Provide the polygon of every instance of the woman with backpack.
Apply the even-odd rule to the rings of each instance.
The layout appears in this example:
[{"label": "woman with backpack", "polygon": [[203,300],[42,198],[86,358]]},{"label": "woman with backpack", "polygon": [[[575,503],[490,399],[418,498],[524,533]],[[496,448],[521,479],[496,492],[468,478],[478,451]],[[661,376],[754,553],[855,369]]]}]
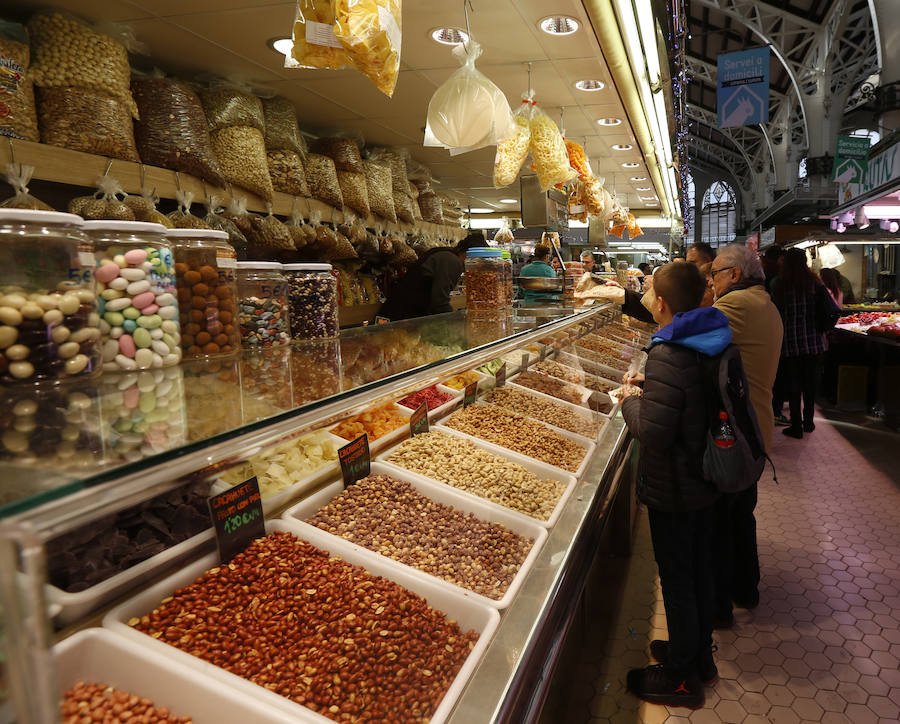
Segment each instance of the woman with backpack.
[{"label": "woman with backpack", "polygon": [[805,251],[793,247],[785,253],[781,268],[772,288],[773,300],[781,315],[784,328],[782,359],[786,372],[786,384],[789,391],[790,425],[782,431],[785,435],[801,440],[804,432],[810,433],[816,428],[813,420],[816,391],[816,376],[817,366],[825,349],[824,333],[830,328],[841,312],[821,281],[808,266]]}]

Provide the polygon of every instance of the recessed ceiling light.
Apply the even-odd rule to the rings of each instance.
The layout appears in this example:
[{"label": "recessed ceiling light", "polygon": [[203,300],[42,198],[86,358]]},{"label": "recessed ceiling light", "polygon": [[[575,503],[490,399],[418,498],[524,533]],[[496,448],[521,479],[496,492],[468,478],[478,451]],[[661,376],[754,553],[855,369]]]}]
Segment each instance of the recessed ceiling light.
[{"label": "recessed ceiling light", "polygon": [[656,200],[656,196],[644,197],[642,195],[641,200],[646,201],[652,201]]},{"label": "recessed ceiling light", "polygon": [[547,34],[563,36],[574,34],[579,28],[579,24],[577,20],[571,17],[565,16],[550,16],[540,21],[539,27]]},{"label": "recessed ceiling light", "polygon": [[469,38],[466,32],[460,29],[451,27],[433,29],[430,34],[432,39],[440,44],[449,45],[457,45],[468,42]]},{"label": "recessed ceiling light", "polygon": [[621,151],[625,151],[632,150],[633,146],[629,144],[616,144],[612,146],[613,150]]},{"label": "recessed ceiling light", "polygon": [[599,80],[586,79],[584,80],[579,80],[574,84],[577,89],[590,92],[605,89],[605,83]]},{"label": "recessed ceiling light", "polygon": [[627,162],[620,165],[624,168],[632,169],[630,168],[636,168],[640,167],[640,163],[634,162]]},{"label": "recessed ceiling light", "polygon": [[471,213],[476,213],[480,214],[485,213],[494,213],[495,209],[475,207],[468,210]]},{"label": "recessed ceiling light", "polygon": [[646,205],[650,205],[650,206],[659,204],[658,203],[658,201],[654,200],[643,200]]},{"label": "recessed ceiling light", "polygon": [[596,122],[602,126],[617,126],[623,123],[621,119],[609,117],[611,118],[606,118],[600,119]]},{"label": "recessed ceiling light", "polygon": [[635,189],[639,192],[643,192],[652,191],[652,187],[639,187]]},{"label": "recessed ceiling light", "polygon": [[500,199],[500,203],[505,203],[509,204],[514,203],[518,203],[519,201],[518,199],[508,198],[503,198],[505,199]]},{"label": "recessed ceiling light", "polygon": [[277,52],[286,56],[291,56],[292,52],[293,44],[292,38],[287,37],[283,38],[279,38],[269,41],[269,45]]},{"label": "recessed ceiling light", "polygon": [[646,181],[648,177],[631,177],[631,181],[635,182],[639,182]]}]

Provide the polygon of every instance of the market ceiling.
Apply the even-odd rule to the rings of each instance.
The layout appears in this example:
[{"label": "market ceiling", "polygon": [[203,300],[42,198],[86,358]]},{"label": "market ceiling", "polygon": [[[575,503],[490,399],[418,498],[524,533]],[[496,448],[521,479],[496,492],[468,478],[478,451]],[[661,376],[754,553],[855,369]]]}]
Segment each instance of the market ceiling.
[{"label": "market ceiling", "polygon": [[[92,21],[124,23],[145,46],[152,63],[168,71],[188,78],[213,73],[249,80],[294,101],[302,128],[310,130],[341,129],[361,134],[366,142],[404,147],[418,160],[429,166],[441,184],[440,189],[460,198],[464,205],[514,212],[519,204],[501,203],[500,198],[519,198],[518,183],[496,191],[491,183],[495,149],[488,148],[450,158],[446,150],[422,147],[428,103],[435,89],[459,67],[447,45],[440,45],[431,38],[432,30],[443,27],[465,28],[462,0],[410,0],[404,3],[402,19],[403,45],[401,73],[393,99],[386,98],[361,74],[352,70],[336,71],[285,69],[282,56],[270,47],[271,40],[290,36],[297,3],[259,0],[52,0],[48,4]],[[485,50],[476,67],[502,89],[514,108],[527,86],[527,62],[533,62],[533,85],[538,103],[559,123],[561,109],[567,136],[585,144],[596,175],[632,210],[656,210],[661,207],[651,199],[662,190],[646,191],[650,175],[581,0],[475,0],[469,18],[472,33]],[[544,33],[539,26],[541,19],[558,14],[574,18],[580,26],[574,34],[560,37]],[[5,17],[22,18],[48,3],[43,0],[11,3],[0,0]],[[575,89],[576,80],[599,80],[604,88],[591,92]],[[617,125],[599,126],[601,119],[617,119]]]}]

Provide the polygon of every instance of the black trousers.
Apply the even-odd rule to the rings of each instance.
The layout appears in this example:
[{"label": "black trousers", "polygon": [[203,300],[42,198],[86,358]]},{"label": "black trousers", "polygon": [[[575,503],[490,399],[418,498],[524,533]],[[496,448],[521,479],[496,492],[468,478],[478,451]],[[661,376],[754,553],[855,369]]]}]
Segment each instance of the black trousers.
[{"label": "black trousers", "polygon": [[816,381],[817,363],[821,355],[804,355],[802,356],[785,358],[789,391],[790,422],[792,427],[800,427],[803,422],[813,422],[816,391]]},{"label": "black trousers", "polygon": [[749,606],[758,603],[760,574],[757,545],[755,511],[758,493],[757,483],[738,493],[720,495],[713,509],[712,551],[715,589],[714,621],[728,620],[732,613],[732,600]]},{"label": "black trousers", "polygon": [[712,645],[712,614],[713,596],[710,545],[712,521],[712,506],[698,511],[686,512],[668,512],[648,508],[652,542],[659,571],[669,634],[668,667],[684,676],[695,671],[700,653]]}]

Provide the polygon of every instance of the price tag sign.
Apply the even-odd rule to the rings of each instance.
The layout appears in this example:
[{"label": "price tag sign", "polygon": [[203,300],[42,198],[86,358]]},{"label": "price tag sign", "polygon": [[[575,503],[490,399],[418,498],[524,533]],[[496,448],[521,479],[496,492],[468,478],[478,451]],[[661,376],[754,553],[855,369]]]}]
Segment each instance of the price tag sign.
[{"label": "price tag sign", "polygon": [[525,371],[528,368],[530,357],[529,353],[526,352],[522,354],[521,365],[521,371]]},{"label": "price tag sign", "polygon": [[548,348],[546,345],[541,345],[540,357],[540,361],[544,361],[545,360],[547,356]]},{"label": "price tag sign", "polygon": [[370,474],[370,466],[371,462],[368,437],[365,433],[348,444],[338,449],[338,455],[341,467],[343,480],[346,488],[352,485],[359,480],[366,477]]},{"label": "price tag sign", "polygon": [[412,414],[409,421],[411,438],[421,433],[429,432],[429,425],[427,403],[423,402]]},{"label": "price tag sign", "polygon": [[505,386],[506,378],[506,363],[503,363],[497,371],[495,375],[495,387],[498,388]]},{"label": "price tag sign", "polygon": [[477,396],[477,392],[478,382],[475,381],[466,386],[463,401],[463,407],[465,408],[475,403]]},{"label": "price tag sign", "polygon": [[376,316],[374,321],[376,325],[381,325],[390,324],[390,319],[386,317],[382,316]]},{"label": "price tag sign", "polygon": [[222,562],[230,561],[235,555],[241,552],[254,540],[265,535],[265,522],[257,478],[254,476],[246,481],[208,499],[209,512],[215,529],[218,550]]}]

